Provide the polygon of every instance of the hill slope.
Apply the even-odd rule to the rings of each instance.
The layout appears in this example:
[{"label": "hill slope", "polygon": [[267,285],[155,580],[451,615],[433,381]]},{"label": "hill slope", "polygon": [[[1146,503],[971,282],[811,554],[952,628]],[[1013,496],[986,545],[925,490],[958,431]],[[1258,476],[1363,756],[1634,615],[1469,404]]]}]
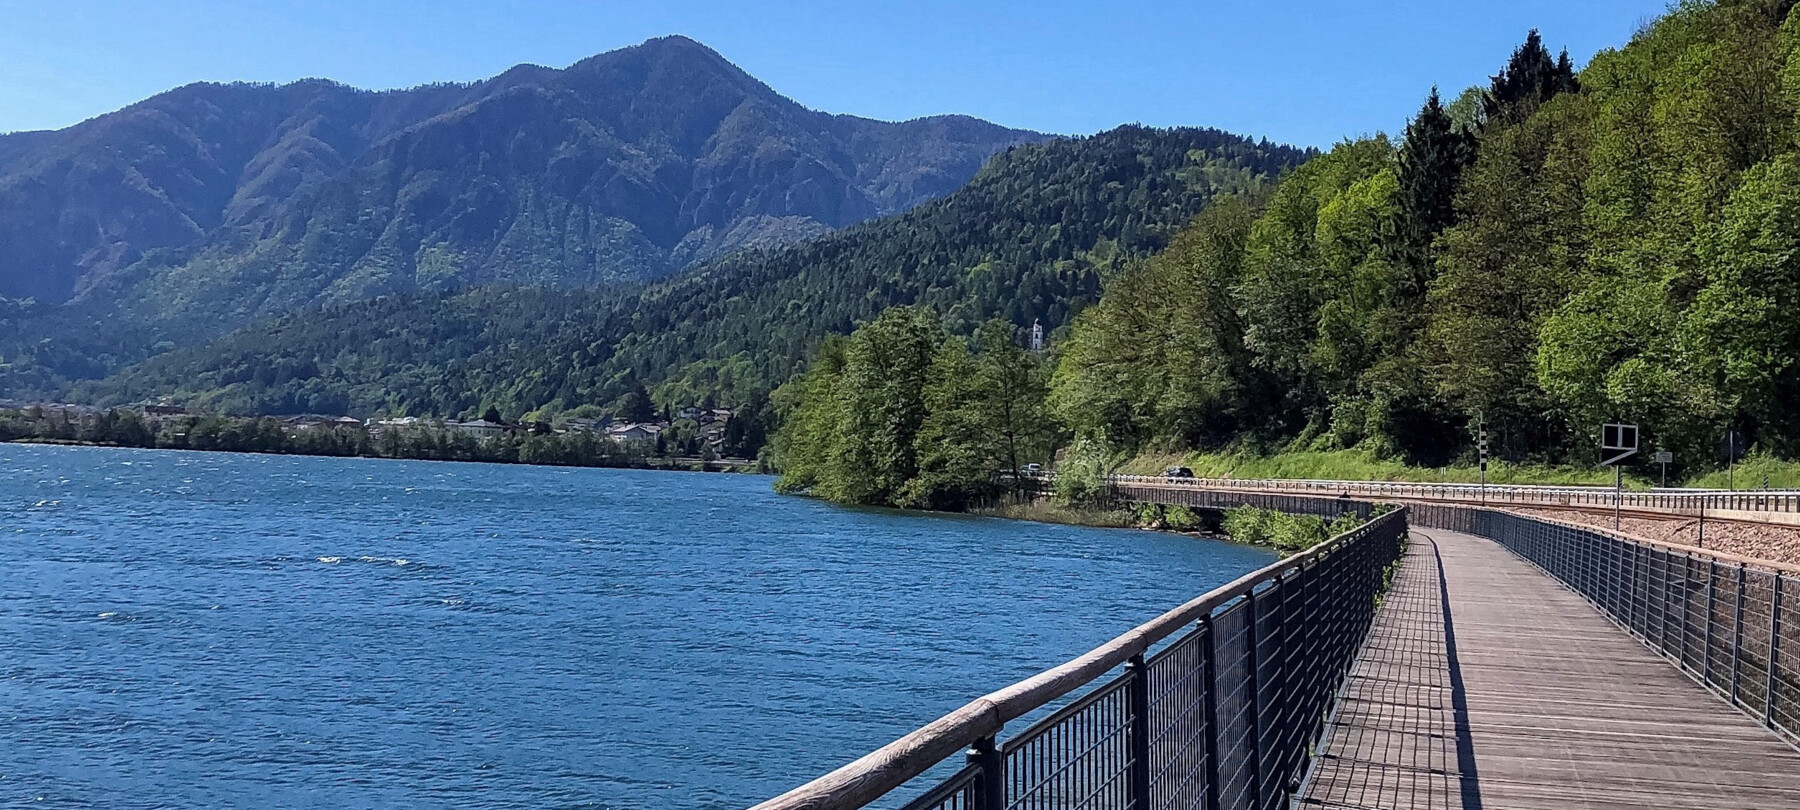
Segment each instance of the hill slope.
[{"label": "hill slope", "polygon": [[1306,158],[1308,153],[1210,130],[1124,127],[1097,136],[1016,147],[1002,154],[958,192],[899,215],[786,249],[730,255],[639,291],[589,291],[571,295],[536,289],[494,289],[397,297],[314,310],[243,329],[204,347],[172,352],[83,391],[86,397],[113,402],[161,395],[238,412],[458,413],[494,404],[511,416],[537,408],[609,403],[639,383],[660,387],[664,401],[685,401],[711,395],[732,403],[754,397],[797,371],[814,342],[896,304],[926,303],[963,329],[994,314],[1056,328],[1096,297],[1110,269],[1154,252],[1217,194],[1257,190]]},{"label": "hill slope", "polygon": [[962,186],[997,149],[1046,137],[954,115],[897,123],[815,112],[785,98],[697,42],[670,36],[585,60],[562,70],[525,65],[483,82],[373,93],[318,80],[281,86],[193,84],[63,130],[0,135],[0,298],[36,299],[47,325],[23,330],[23,338],[82,331],[82,323],[148,325],[152,337],[183,341],[307,305],[500,282],[565,286],[654,278],[733,248],[786,243],[899,211]]}]

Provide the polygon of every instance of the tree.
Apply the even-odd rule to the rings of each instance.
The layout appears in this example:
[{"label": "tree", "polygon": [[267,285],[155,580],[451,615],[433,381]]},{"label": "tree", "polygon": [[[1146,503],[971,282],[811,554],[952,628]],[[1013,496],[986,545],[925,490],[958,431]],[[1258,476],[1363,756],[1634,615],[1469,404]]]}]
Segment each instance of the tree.
[{"label": "tree", "polygon": [[1572,62],[1566,50],[1553,59],[1543,45],[1539,31],[1531,29],[1525,43],[1514,51],[1506,66],[1493,77],[1483,105],[1483,121],[1486,126],[1515,124],[1528,118],[1540,105],[1559,93],[1573,92],[1579,89]]},{"label": "tree", "polygon": [[1398,204],[1397,228],[1388,243],[1390,260],[1401,270],[1398,305],[1412,307],[1421,301],[1433,274],[1432,241],[1455,221],[1454,197],[1464,169],[1474,156],[1473,136],[1459,129],[1443,106],[1435,86],[1421,111],[1408,124],[1397,160]]},{"label": "tree", "polygon": [[656,417],[656,410],[648,391],[641,381],[634,380],[632,386],[619,400],[618,409],[621,418],[628,422],[635,423],[652,422]]},{"label": "tree", "polygon": [[496,407],[490,405],[481,416],[481,420],[497,424],[504,424],[504,420]]},{"label": "tree", "polygon": [[1052,434],[1047,405],[1047,382],[1037,355],[1021,347],[1015,338],[1015,327],[1008,321],[994,318],[983,325],[975,338],[980,349],[974,364],[975,387],[971,394],[974,417],[984,432],[996,458],[1007,472],[1017,473],[1021,468],[1021,460],[1043,460],[1047,452],[1044,441]]}]

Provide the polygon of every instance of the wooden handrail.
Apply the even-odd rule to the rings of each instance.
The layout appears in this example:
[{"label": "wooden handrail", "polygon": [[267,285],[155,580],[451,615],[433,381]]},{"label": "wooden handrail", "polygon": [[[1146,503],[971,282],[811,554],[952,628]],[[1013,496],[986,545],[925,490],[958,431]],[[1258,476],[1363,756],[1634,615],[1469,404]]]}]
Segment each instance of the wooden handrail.
[{"label": "wooden handrail", "polygon": [[751,810],[847,810],[863,807],[982,738],[997,734],[1006,723],[1025,715],[1097,679],[1150,648],[1266,582],[1273,581],[1392,521],[1406,519],[1404,506],[1299,553],[1252,572],[1181,605],[1068,662],[981,697],[872,752],[806,784],[754,806]]}]

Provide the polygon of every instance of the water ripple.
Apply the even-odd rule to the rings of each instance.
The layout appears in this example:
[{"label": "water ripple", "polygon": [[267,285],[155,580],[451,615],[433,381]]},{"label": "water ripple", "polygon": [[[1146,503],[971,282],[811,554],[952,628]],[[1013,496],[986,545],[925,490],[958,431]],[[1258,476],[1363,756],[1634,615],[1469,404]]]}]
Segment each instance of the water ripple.
[{"label": "water ripple", "polygon": [[772,494],[760,477],[0,445],[0,797],[0,806],[106,807],[739,808],[828,770],[986,691],[1060,662],[1268,559],[1261,551],[1186,538],[836,507]]}]

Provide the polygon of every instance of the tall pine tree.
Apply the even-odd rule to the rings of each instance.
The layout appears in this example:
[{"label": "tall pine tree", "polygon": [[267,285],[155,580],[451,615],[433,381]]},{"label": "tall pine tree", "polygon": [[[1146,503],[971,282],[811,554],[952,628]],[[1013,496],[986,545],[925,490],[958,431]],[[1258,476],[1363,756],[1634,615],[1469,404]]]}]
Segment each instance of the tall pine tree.
[{"label": "tall pine tree", "polygon": [[1559,93],[1577,91],[1579,87],[1573,64],[1566,50],[1554,59],[1543,45],[1539,32],[1532,28],[1525,43],[1515,50],[1508,63],[1498,75],[1493,76],[1483,104],[1483,126],[1514,124],[1528,118],[1540,105]]},{"label": "tall pine tree", "polygon": [[1474,144],[1471,136],[1457,127],[1442,103],[1435,86],[1419,114],[1408,124],[1398,160],[1399,220],[1390,247],[1390,258],[1399,271],[1397,296],[1404,301],[1416,301],[1422,297],[1430,280],[1433,263],[1430,250],[1433,239],[1455,221],[1454,197],[1463,170],[1474,157]]}]

